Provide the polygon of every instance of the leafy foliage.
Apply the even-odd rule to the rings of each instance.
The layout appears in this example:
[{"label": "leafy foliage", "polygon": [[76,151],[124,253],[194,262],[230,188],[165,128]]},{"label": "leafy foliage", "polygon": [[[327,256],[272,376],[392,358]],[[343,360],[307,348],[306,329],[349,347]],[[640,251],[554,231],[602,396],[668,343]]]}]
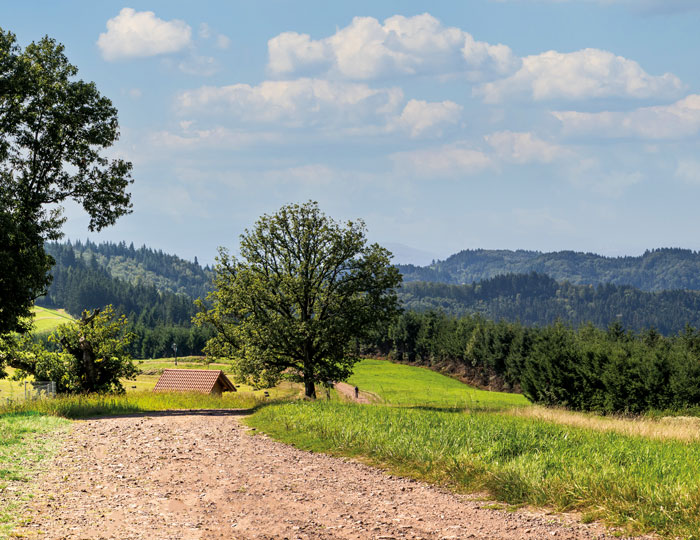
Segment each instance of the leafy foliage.
[{"label": "leafy foliage", "polygon": [[26,332],[33,301],[44,293],[50,281],[48,272],[53,262],[51,258],[44,253],[43,241],[32,224],[22,225],[15,220],[12,212],[7,210],[0,198],[0,336],[12,332]]},{"label": "leafy foliage", "polygon": [[114,144],[119,137],[117,113],[110,100],[100,95],[94,84],[74,79],[78,71],[64,55],[64,47],[48,37],[29,44],[22,52],[13,34],[0,29],[0,72],[4,75],[0,95],[0,132],[2,136],[0,147],[0,173],[3,196],[18,208],[18,219],[23,223],[35,223],[42,234],[50,238],[57,237],[63,220],[60,207],[46,205],[59,205],[68,198],[78,201],[90,216],[89,230],[100,230],[131,210],[130,197],[126,190],[131,181],[130,174],[131,164],[122,160],[108,160],[99,153]]},{"label": "leafy foliage", "polygon": [[316,203],[310,202],[301,205],[286,205],[275,214],[261,216],[253,230],[241,236],[241,261],[221,249],[215,272],[215,289],[208,297],[214,307],[198,314],[198,322],[211,324],[218,333],[207,345],[208,355],[235,357],[238,375],[258,385],[262,376],[271,382],[285,371],[304,381],[307,397],[315,397],[315,382],[345,380],[358,357],[354,341],[368,338],[377,326],[390,320],[398,310],[395,288],[400,282],[400,274],[390,264],[388,251],[375,244],[367,247],[364,224],[349,222],[343,226],[322,213]]},{"label": "leafy foliage", "polygon": [[31,374],[38,380],[56,380],[59,392],[81,393],[85,392],[116,393],[123,393],[124,389],[120,379],[134,377],[138,372],[127,351],[128,345],[132,337],[126,330],[127,322],[124,316],[116,317],[112,306],[108,306],[103,310],[96,310],[91,313],[84,312],[81,319],[58,327],[54,333],[50,336],[50,340],[59,344],[61,352],[50,352],[25,337],[18,342],[8,364],[20,370],[20,376]]}]

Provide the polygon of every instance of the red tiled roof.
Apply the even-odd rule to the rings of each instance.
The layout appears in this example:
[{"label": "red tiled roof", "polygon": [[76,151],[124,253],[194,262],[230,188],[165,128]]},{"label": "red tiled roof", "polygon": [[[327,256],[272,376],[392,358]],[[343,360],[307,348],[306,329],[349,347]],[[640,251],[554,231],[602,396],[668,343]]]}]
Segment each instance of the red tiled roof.
[{"label": "red tiled roof", "polygon": [[236,391],[233,385],[221,370],[168,369],[165,369],[154,388],[154,391],[188,391],[210,393],[218,380],[224,391]]}]

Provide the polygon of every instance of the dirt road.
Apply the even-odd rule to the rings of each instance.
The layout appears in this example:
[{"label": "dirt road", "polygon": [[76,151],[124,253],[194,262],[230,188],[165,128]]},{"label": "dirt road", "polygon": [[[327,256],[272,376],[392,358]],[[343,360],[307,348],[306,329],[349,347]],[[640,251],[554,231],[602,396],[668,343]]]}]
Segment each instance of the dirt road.
[{"label": "dirt road", "polygon": [[358,396],[355,395],[355,387],[347,383],[340,382],[334,384],[334,388],[346,399],[349,401],[353,401],[358,403],[367,404],[377,401],[376,396],[367,392],[358,389]]},{"label": "dirt road", "polygon": [[488,503],[466,498],[415,481],[393,477],[357,462],[304,452],[259,436],[251,436],[239,422],[235,411],[186,411],[92,420],[77,422],[49,472],[43,478],[31,507],[35,520],[18,532],[25,538],[62,539],[277,539],[467,539],[582,539],[603,538],[600,526],[580,524],[540,513],[508,512],[484,508]]}]

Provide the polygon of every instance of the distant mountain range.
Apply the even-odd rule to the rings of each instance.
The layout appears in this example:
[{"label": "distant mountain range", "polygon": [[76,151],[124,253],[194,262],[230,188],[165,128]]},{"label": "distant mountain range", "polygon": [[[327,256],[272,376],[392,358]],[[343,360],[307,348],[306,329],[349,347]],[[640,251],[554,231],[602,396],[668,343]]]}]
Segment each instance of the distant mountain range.
[{"label": "distant mountain range", "polygon": [[567,281],[573,284],[586,285],[611,284],[632,286],[644,291],[683,290],[700,290],[700,252],[676,248],[663,248],[649,251],[640,256],[607,257],[591,253],[564,251],[547,253],[521,250],[465,250],[427,266],[397,265],[404,277],[405,282],[420,281],[453,284],[469,284],[506,274],[527,274],[534,272],[547,275],[558,281]]}]

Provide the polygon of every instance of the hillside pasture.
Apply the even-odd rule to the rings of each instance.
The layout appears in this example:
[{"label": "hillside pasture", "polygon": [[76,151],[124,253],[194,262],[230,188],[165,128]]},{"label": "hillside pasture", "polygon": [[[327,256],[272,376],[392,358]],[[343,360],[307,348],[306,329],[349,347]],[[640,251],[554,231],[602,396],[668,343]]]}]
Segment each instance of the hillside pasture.
[{"label": "hillside pasture", "polygon": [[34,326],[34,333],[47,334],[51,332],[60,325],[73,321],[74,319],[63,309],[54,310],[38,306],[34,306],[32,309]]},{"label": "hillside pasture", "polygon": [[376,395],[386,404],[399,405],[479,410],[500,410],[512,407],[526,407],[530,403],[520,394],[484,391],[465,384],[455,379],[448,377],[425,368],[392,363],[384,360],[364,359],[355,365],[353,374],[347,382],[363,390]]}]

